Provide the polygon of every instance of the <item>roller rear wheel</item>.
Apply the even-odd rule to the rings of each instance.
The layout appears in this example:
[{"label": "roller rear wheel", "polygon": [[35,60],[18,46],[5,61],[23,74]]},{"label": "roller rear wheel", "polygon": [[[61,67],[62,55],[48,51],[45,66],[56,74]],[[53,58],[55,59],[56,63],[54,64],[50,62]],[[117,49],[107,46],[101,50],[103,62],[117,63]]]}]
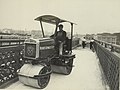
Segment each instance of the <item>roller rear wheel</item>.
[{"label": "roller rear wheel", "polygon": [[69,75],[71,73],[73,64],[73,59],[67,61],[66,59],[65,64],[66,64],[65,69],[65,75]]}]

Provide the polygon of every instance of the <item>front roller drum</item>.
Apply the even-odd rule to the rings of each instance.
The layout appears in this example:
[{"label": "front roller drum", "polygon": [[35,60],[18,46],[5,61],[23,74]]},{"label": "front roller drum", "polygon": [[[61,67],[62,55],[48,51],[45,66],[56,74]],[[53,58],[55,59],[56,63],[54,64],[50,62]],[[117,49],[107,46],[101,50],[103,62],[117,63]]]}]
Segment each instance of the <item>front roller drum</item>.
[{"label": "front roller drum", "polygon": [[25,64],[21,69],[19,73],[18,72],[19,77],[19,81],[24,84],[29,86],[41,89],[45,88],[48,84],[50,79],[51,72],[50,68],[40,65],[38,66],[34,65],[33,67],[33,65]]}]

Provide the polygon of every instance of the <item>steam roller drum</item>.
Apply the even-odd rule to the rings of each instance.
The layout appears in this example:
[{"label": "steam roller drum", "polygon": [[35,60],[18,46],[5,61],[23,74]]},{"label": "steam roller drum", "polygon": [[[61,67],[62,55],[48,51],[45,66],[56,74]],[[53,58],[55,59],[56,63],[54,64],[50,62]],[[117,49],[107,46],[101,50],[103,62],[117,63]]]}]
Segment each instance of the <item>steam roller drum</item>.
[{"label": "steam roller drum", "polygon": [[67,60],[61,64],[57,65],[59,64],[51,64],[52,73],[53,72],[61,74],[68,75],[71,73],[73,66],[73,59],[69,60],[71,59]]},{"label": "steam roller drum", "polygon": [[19,80],[20,82],[26,85],[31,86],[37,88],[43,89],[44,88],[48,85],[50,78],[51,73],[51,69],[46,66],[40,65],[25,64],[24,64],[20,70],[18,74]]}]

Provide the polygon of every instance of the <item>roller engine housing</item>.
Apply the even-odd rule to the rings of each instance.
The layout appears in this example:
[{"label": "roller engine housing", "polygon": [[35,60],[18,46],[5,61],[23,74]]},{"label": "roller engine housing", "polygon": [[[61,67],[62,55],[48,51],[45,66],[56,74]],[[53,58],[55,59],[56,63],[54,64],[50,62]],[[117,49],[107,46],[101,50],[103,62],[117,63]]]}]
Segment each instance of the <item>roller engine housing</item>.
[{"label": "roller engine housing", "polygon": [[41,39],[29,39],[25,41],[25,49],[24,47],[25,51],[24,57],[28,59],[36,60],[40,59],[44,59],[48,57],[52,57],[50,56],[54,55],[54,50],[55,52],[54,47],[54,43],[55,45],[54,39],[43,38]]}]

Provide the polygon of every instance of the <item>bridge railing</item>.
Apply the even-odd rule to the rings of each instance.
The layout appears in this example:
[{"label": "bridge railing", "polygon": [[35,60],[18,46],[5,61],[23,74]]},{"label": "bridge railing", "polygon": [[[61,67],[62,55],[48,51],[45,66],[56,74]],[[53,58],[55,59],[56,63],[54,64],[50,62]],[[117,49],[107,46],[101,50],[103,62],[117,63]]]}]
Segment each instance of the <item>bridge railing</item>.
[{"label": "bridge railing", "polygon": [[0,39],[0,47],[9,46],[20,45],[24,44],[24,39]]},{"label": "bridge railing", "polygon": [[120,45],[113,44],[103,41],[94,40],[96,41],[101,45],[106,48],[113,52],[115,52],[120,53]]},{"label": "bridge railing", "polygon": [[10,39],[6,40],[8,39],[1,39],[0,42],[0,88],[1,88],[5,87],[6,83],[10,81],[11,80],[12,80],[17,77],[17,71],[23,64],[24,63],[23,58],[23,44],[24,40],[19,40],[15,39],[11,40],[12,39],[8,40]]},{"label": "bridge railing", "polygon": [[[100,62],[104,75],[108,85],[110,88],[110,90],[119,90],[119,67],[120,55],[119,57],[120,53],[120,46],[112,44],[106,42],[100,41],[95,40],[94,45],[95,50]],[[117,52],[117,54],[113,53],[116,52]]]},{"label": "bridge railing", "polygon": [[80,38],[73,38],[72,45],[72,49],[76,48],[76,47],[80,46]]}]

